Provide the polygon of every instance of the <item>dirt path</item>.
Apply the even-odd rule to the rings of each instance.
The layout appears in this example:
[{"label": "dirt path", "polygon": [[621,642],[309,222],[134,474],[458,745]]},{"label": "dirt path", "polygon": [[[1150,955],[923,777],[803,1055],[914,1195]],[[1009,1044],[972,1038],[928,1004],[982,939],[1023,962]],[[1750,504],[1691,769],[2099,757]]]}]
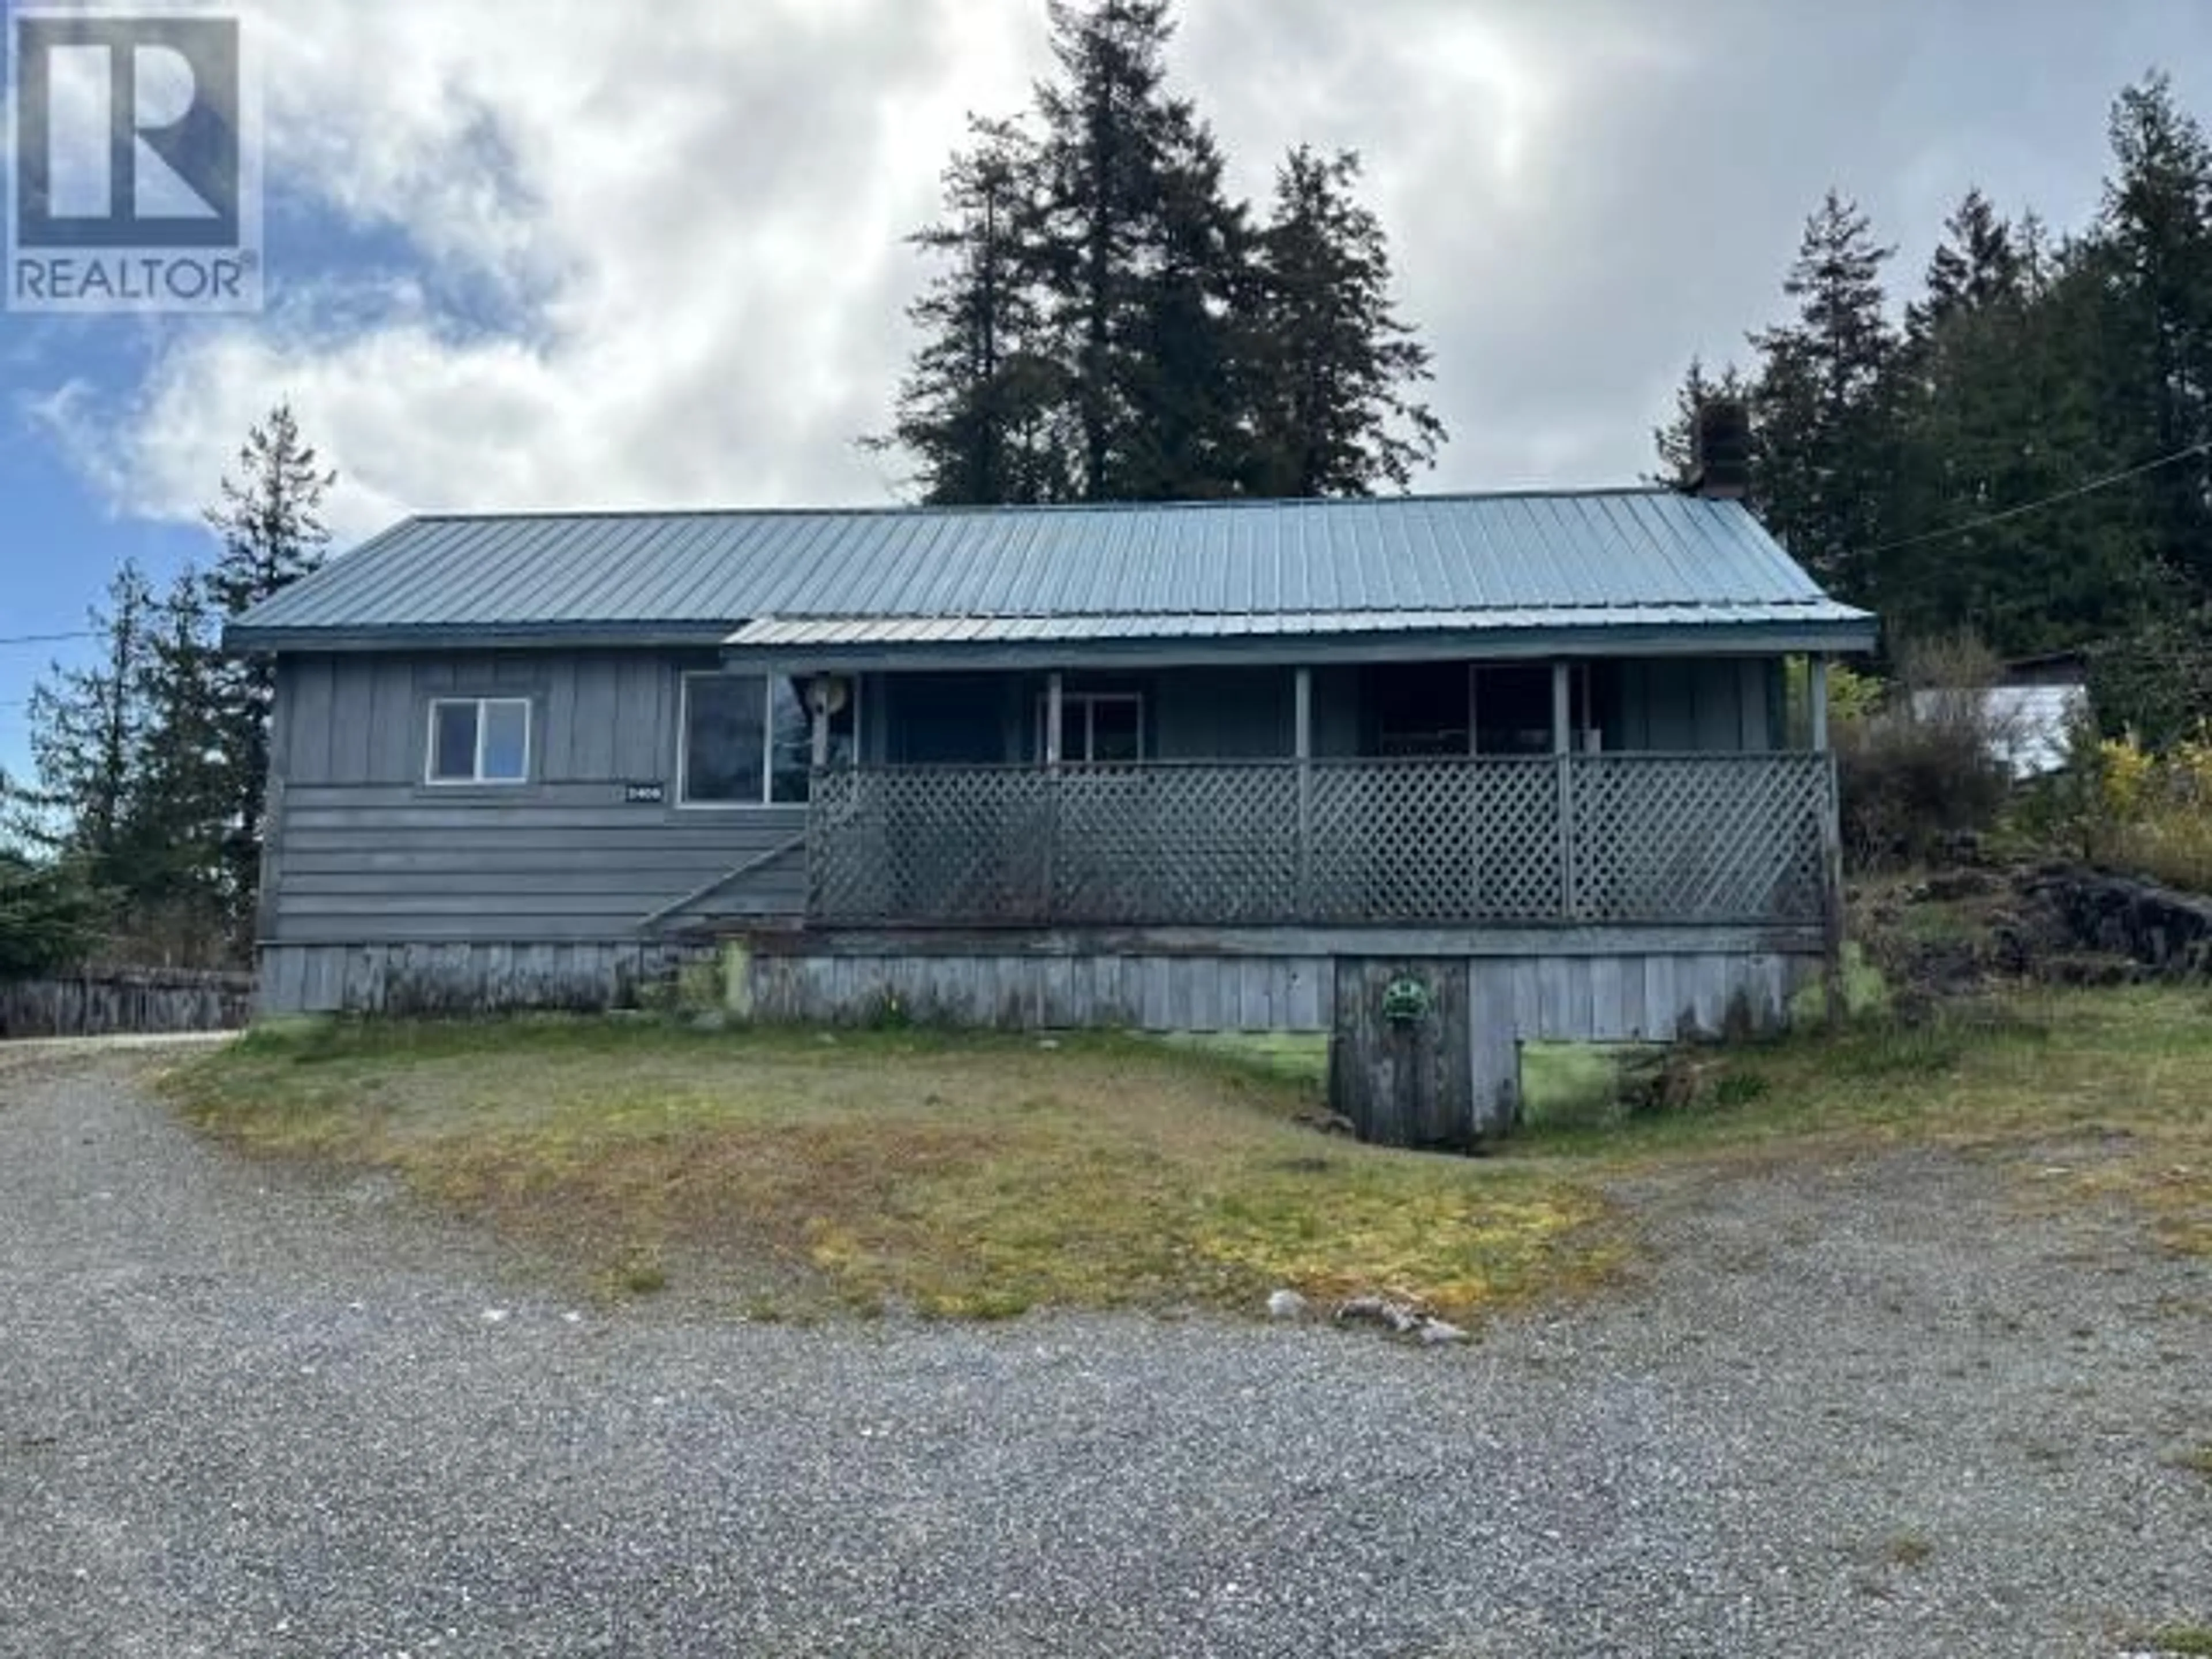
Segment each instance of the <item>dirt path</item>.
[{"label": "dirt path", "polygon": [[2203,1265],[2158,1256],[2123,1217],[2033,1218],[1996,1170],[1936,1154],[1669,1181],[1632,1195],[1660,1252],[1645,1282],[1593,1306],[1507,1322],[1465,1351],[1418,1352],[1322,1330],[1085,1317],[976,1327],[760,1328],[571,1306],[531,1285],[477,1239],[417,1215],[379,1182],[288,1181],[194,1140],[138,1091],[159,1051],[0,1057],[0,1655],[1055,1653],[1543,1655],[2118,1655],[2136,1628],[2212,1619],[2212,1482],[2176,1460],[2212,1440],[2212,1289]]}]

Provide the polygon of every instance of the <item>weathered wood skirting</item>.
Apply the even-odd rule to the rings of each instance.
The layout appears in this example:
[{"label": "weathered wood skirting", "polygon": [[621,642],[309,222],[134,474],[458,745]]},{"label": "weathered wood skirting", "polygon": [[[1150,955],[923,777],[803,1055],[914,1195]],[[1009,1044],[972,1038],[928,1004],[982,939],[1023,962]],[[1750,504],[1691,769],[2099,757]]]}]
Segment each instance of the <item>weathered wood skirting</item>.
[{"label": "weathered wood skirting", "polygon": [[1071,957],[1105,956],[1271,957],[1410,955],[1438,957],[1820,955],[1824,945],[1819,925],[1751,927],[1476,927],[1203,928],[1165,927],[1109,928],[806,928],[795,926],[733,930],[756,954],[844,957]]},{"label": "weathered wood skirting", "polygon": [[526,943],[374,945],[264,945],[258,1009],[262,1013],[340,1012],[410,1015],[461,1015],[528,1009],[593,1012],[634,1003],[642,989],[713,949],[673,943]]},{"label": "weathered wood skirting", "polygon": [[252,975],[155,969],[110,969],[75,975],[27,981],[0,982],[0,1039],[196,1032],[235,1029],[246,1024],[253,1000],[254,980]]},{"label": "weathered wood skirting", "polygon": [[743,976],[739,994],[757,1018],[847,1024],[888,1018],[1009,1029],[1123,1029],[1159,1032],[1329,1032],[1336,1024],[1337,962],[1366,957],[1465,963],[1472,1018],[1522,1041],[1659,1041],[1774,1031],[1787,1024],[1790,1000],[1821,971],[1817,953],[1623,949],[1601,955],[1328,951],[1309,953],[1027,952],[1006,941],[997,951],[952,954],[807,948],[803,939],[764,934],[732,969]]}]

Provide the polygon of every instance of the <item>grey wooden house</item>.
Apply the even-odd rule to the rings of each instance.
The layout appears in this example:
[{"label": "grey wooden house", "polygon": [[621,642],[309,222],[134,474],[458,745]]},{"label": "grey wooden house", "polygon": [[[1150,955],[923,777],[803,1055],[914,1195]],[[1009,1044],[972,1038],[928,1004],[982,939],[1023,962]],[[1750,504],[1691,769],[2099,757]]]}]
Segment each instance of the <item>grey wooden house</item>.
[{"label": "grey wooden house", "polygon": [[1205,1029],[1328,1029],[1346,971],[1399,960],[1450,964],[1480,1049],[1503,1057],[1523,1037],[1628,1037],[1777,1021],[1829,943],[1835,783],[1818,720],[1793,744],[1785,718],[1785,660],[1868,649],[1874,620],[1825,596],[1737,501],[1639,490],[1385,500],[1020,509],[691,513],[411,519],[234,623],[228,645],[277,660],[259,994],[266,1011],[605,1001],[690,951],[726,951],[736,997],[764,1015],[850,1018],[879,1009],[975,1021]]}]

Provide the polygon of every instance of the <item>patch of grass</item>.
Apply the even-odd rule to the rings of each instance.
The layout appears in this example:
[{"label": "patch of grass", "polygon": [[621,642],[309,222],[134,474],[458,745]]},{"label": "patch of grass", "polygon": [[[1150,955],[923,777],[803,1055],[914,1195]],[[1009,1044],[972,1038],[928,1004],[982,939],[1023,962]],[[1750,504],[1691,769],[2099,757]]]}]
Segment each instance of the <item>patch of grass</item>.
[{"label": "patch of grass", "polygon": [[[1522,1048],[1523,1111],[1530,1118],[1555,1122],[1593,1122],[1605,1120],[1616,1106],[1619,1051],[1615,1046],[1577,1043],[1528,1043]],[[1232,1035],[1169,1038],[1169,1046],[1212,1058],[1253,1074],[1320,1090],[1326,1086],[1328,1060],[1328,1038],[1313,1035]]]},{"label": "patch of grass", "polygon": [[1319,1302],[1366,1290],[1413,1297],[1460,1322],[1515,1301],[1591,1285],[1613,1271],[1622,1247],[1583,1174],[1398,1153],[1321,1139],[1296,1121],[1321,1105],[1310,1060],[1300,1052],[1179,1052],[1136,1039],[1070,1036],[1047,1048],[1034,1039],[925,1031],[693,1033],[650,1023],[536,1020],[471,1025],[329,1024],[305,1031],[258,1033],[173,1073],[169,1086],[193,1122],[246,1151],[396,1170],[420,1193],[577,1263],[610,1294],[646,1294],[668,1282],[722,1294],[755,1316],[805,1317],[840,1310],[1001,1318],[1036,1306],[1258,1306],[1270,1289],[1287,1285]]},{"label": "patch of grass", "polygon": [[[1886,1013],[1891,1006],[1890,990],[1885,977],[1856,939],[1844,944],[1842,985],[1844,1016],[1853,1022],[1873,1020]],[[1817,979],[1803,987],[1790,1003],[1791,1022],[1801,1029],[1813,1029],[1826,1018],[1826,987]]]},{"label": "patch of grass", "polygon": [[2196,1659],[2212,1655],[2212,1626],[2185,1625],[2163,1626],[2142,1638],[2154,1651],[2170,1659]]},{"label": "patch of grass", "polygon": [[1907,1141],[2012,1152],[2054,1199],[2120,1198],[2143,1206],[2161,1243],[2180,1253],[2212,1255],[2212,1024],[2203,992],[2165,986],[2032,991],[1986,1005],[1955,1005],[1936,1019],[1910,1026],[1886,1021],[1853,1024],[1837,1035],[1815,1030],[1781,1042],[1711,1053],[1699,1096],[1681,1110],[1628,1118],[1609,1113],[1589,1123],[1539,1113],[1507,1153],[1589,1159],[1616,1167],[1689,1157],[1730,1156],[1814,1142],[1867,1149]]},{"label": "patch of grass", "polygon": [[2183,1454],[2175,1460],[2177,1467],[2212,1480],[2212,1443],[2205,1443]]},{"label": "patch of grass", "polygon": [[757,1317],[809,1318],[848,1309],[994,1318],[1037,1306],[1256,1306],[1277,1285],[1321,1301],[1370,1289],[1424,1301],[1450,1319],[1602,1282],[1622,1265],[1629,1243],[1598,1194],[1609,1178],[1673,1164],[1917,1143],[1993,1152],[2015,1161],[2035,1201],[2138,1203],[2169,1249],[2212,1255],[2212,1028],[2203,992],[2140,987],[2033,993],[1910,1027],[1880,1021],[1697,1057],[1698,1087],[1678,1110],[1626,1116],[1617,1102],[1617,1050],[1533,1045],[1523,1053],[1529,1124],[1493,1158],[1474,1162],[1375,1150],[1317,1136],[1299,1122],[1322,1109],[1326,1046],[1315,1039],[1157,1041],[1098,1036],[1039,1040],[930,1030],[700,1032],[656,1022],[546,1018],[478,1024],[321,1023],[256,1033],[181,1066],[169,1085],[192,1121],[254,1153],[395,1170],[420,1194],[544,1247],[613,1296],[649,1295],[666,1284],[722,1297]]}]

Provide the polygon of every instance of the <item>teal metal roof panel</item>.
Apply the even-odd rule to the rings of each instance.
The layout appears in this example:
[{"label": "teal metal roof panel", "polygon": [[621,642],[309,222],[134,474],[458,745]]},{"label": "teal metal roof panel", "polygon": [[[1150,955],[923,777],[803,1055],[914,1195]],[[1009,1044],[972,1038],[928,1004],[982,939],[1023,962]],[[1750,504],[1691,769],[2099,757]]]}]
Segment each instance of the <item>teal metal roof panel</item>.
[{"label": "teal metal roof panel", "polygon": [[240,618],[228,635],[233,645],[301,647],[321,636],[509,637],[731,631],[757,618],[1000,622],[1093,618],[1094,632],[1144,627],[1153,617],[1182,633],[1228,629],[1233,617],[1304,618],[1279,631],[1308,632],[1395,624],[1357,619],[1451,613],[1620,613],[1620,621],[1697,620],[1729,607],[1804,607],[1863,618],[1833,605],[1743,507],[1655,489],[1578,493],[1029,508],[831,510],[416,518],[377,536]]}]

